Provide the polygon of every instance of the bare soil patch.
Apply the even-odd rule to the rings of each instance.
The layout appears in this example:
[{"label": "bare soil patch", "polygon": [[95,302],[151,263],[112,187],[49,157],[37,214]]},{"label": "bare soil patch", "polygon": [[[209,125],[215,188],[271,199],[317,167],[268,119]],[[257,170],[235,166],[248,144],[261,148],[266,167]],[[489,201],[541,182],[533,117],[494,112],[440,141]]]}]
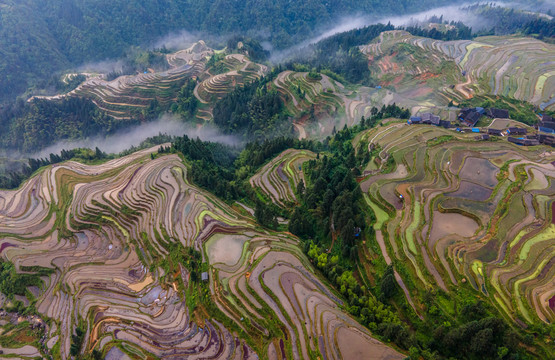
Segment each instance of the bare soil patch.
[{"label": "bare soil patch", "polygon": [[369,338],[357,330],[343,327],[341,327],[337,333],[337,341],[342,358],[347,359],[388,360],[401,359],[405,358],[405,356],[396,352],[394,350],[375,340],[371,342]]},{"label": "bare soil patch", "polygon": [[214,236],[207,242],[206,247],[208,251],[208,254],[211,264],[219,263],[224,263],[231,266],[237,263],[241,257],[244,243],[249,239],[248,236],[219,234]]},{"label": "bare soil patch", "polygon": [[447,235],[455,234],[464,237],[470,237],[477,231],[479,227],[475,220],[463,215],[456,213],[442,213],[438,211],[435,211],[433,220],[432,229],[430,235],[430,241],[433,243]]},{"label": "bare soil patch", "polygon": [[498,172],[498,168],[487,159],[472,157],[467,157],[465,162],[460,172],[460,177],[464,179],[468,180],[487,187],[492,188],[497,184],[496,176]]},{"label": "bare soil patch", "polygon": [[491,195],[493,191],[490,189],[476,184],[468,181],[461,181],[459,189],[452,193],[447,194],[448,196],[458,198],[463,198],[475,201],[486,201]]}]

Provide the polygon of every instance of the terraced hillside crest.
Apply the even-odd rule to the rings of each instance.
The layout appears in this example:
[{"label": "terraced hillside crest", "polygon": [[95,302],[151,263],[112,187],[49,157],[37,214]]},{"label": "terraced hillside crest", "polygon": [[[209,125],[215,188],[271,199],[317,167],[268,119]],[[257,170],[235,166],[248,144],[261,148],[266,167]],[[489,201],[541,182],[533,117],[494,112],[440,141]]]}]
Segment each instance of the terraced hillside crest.
[{"label": "terraced hillside crest", "polygon": [[[200,40],[189,48],[165,55],[170,69],[162,72],[149,72],[142,74],[120,76],[111,81],[107,81],[104,74],[94,75],[88,74],[88,79],[69,93],[50,97],[38,96],[34,98],[58,100],[68,96],[81,97],[92,100],[98,107],[109,115],[117,119],[127,119],[146,109],[155,101],[163,105],[167,105],[176,100],[179,89],[187,79],[196,78],[200,80],[194,91],[195,97],[203,104],[211,104],[238,86],[257,79],[264,75],[268,70],[266,66],[254,63],[243,54],[227,54],[219,65],[223,72],[213,74],[214,69],[206,69],[208,60],[215,55],[221,53],[208,47],[204,41]],[[203,106],[199,111],[198,117],[205,120],[210,120],[211,116],[210,106]]]},{"label": "terraced hillside crest", "polygon": [[447,104],[451,100],[459,101],[465,98],[464,93],[454,86],[465,81],[457,65],[445,54],[432,48],[423,53],[416,45],[403,41],[411,35],[403,31],[389,31],[381,33],[371,44],[360,47],[361,52],[367,56],[372,74],[381,86],[395,89],[394,98],[396,103],[411,107],[415,112],[422,108],[431,108]]},{"label": "terraced hillside crest", "polygon": [[[463,134],[433,126],[392,123],[385,127],[375,128],[358,137],[355,142],[366,141],[381,148],[380,158],[394,157],[396,169],[390,173],[370,176],[361,181],[361,187],[378,220],[375,226],[377,240],[386,263],[405,261],[413,277],[409,290],[400,282],[408,297],[417,293],[419,287],[439,287],[448,292],[454,291],[457,287],[470,285],[490,298],[491,302],[514,321],[531,324],[538,320],[550,323],[555,319],[555,313],[548,300],[554,297],[555,261],[552,206],[555,193],[555,152],[545,146],[523,147],[499,139],[477,142],[472,134]],[[421,310],[413,304],[417,313]]]},{"label": "terraced hillside crest", "polygon": [[[314,273],[312,266],[299,248],[297,239],[290,234],[263,230],[252,219],[242,216],[214,196],[190,184],[187,178],[188,166],[175,154],[150,157],[158,149],[152,148],[99,165],[85,165],[71,161],[45,168],[15,191],[0,191],[0,255],[15,265],[18,272],[49,269],[50,276],[43,276],[43,286],[34,290],[37,312],[46,324],[44,349],[29,345],[18,348],[0,348],[7,354],[23,357],[52,355],[66,360],[74,355],[75,339],[82,335],[81,353],[96,350],[116,353],[123,351],[140,357],[181,358],[256,359],[308,358],[314,354],[330,359],[365,357],[375,359],[403,359],[402,355],[371,337],[369,332],[341,309],[341,302]],[[206,269],[207,283],[199,278],[197,265],[190,267],[192,248],[200,252],[200,268]],[[205,297],[211,300],[193,311],[191,305]]]},{"label": "terraced hillside crest", "polygon": [[297,203],[296,194],[298,184],[302,181],[304,182],[304,175],[302,169],[303,163],[309,160],[317,158],[313,152],[306,150],[298,150],[288,149],[276,157],[255,174],[250,180],[251,185],[258,189],[271,199],[272,202],[284,207]]},{"label": "terraced hillside crest", "polygon": [[[555,52],[555,46],[532,38],[509,36],[498,37],[496,36],[480,37],[473,40],[442,41],[414,36],[404,31],[390,31],[381,34],[379,38],[372,44],[361,47],[362,51],[371,56],[376,56],[384,54],[386,50],[398,44],[406,44],[417,47],[435,59],[438,55],[455,62],[468,79],[455,88],[459,93],[466,97],[472,96],[472,93],[502,95],[530,102],[544,109],[551,110],[555,109]],[[382,59],[382,67],[387,68],[387,59]],[[390,63],[389,67],[396,66]]]}]

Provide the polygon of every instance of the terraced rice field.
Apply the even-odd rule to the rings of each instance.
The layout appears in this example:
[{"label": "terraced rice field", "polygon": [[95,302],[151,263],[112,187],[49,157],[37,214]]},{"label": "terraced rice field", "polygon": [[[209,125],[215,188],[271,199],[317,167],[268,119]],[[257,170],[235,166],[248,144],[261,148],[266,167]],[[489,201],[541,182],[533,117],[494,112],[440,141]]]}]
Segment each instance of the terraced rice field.
[{"label": "terraced rice field", "polygon": [[99,108],[115,118],[120,119],[130,118],[131,114],[146,108],[155,100],[163,104],[167,104],[175,99],[181,83],[186,79],[200,74],[204,69],[207,58],[213,55],[214,51],[208,47],[203,41],[199,41],[189,48],[166,56],[170,69],[163,72],[121,76],[111,81],[106,81],[103,75],[90,78],[69,93],[52,97],[42,97],[53,100],[69,96],[82,97],[92,100]]},{"label": "terraced rice field", "polygon": [[[385,258],[404,262],[412,268],[415,286],[433,285],[450,292],[458,286],[472,286],[489,297],[492,303],[514,320],[532,323],[539,319],[546,322],[555,321],[555,313],[548,305],[548,300],[555,295],[555,238],[552,209],[555,192],[555,166],[551,163],[555,158],[555,152],[545,147],[519,147],[502,140],[483,142],[475,142],[471,134],[462,134],[432,126],[413,126],[393,123],[387,126],[371,129],[359,137],[381,146],[397,162],[397,171],[389,174],[380,174],[367,177],[360,185],[371,207],[377,209],[380,229],[388,229],[382,235],[380,248]],[[442,142],[435,141],[443,135],[451,135],[452,139]]]},{"label": "terraced rice field", "polygon": [[409,35],[403,31],[391,31],[383,33],[370,44],[360,47],[361,52],[368,57],[370,69],[373,75],[382,87],[394,88],[397,97],[396,102],[411,107],[416,106],[432,108],[436,106],[445,106],[450,100],[459,101],[465,97],[461,91],[455,91],[454,86],[465,80],[456,64],[445,54],[434,49],[428,49],[425,53],[416,45],[402,41]]},{"label": "terraced rice field", "polygon": [[308,150],[300,150],[288,149],[283,152],[266,165],[256,174],[250,179],[250,183],[254,188],[259,190],[265,195],[270,198],[273,203],[283,207],[296,203],[296,188],[300,181],[304,179],[302,168],[302,164],[307,161],[316,158],[316,154]]},{"label": "terraced rice field", "polygon": [[[81,353],[96,349],[115,357],[131,354],[136,357],[227,359],[307,359],[311,353],[326,359],[350,358],[364,354],[374,359],[401,359],[406,357],[372,338],[368,332],[341,309],[342,303],[314,273],[311,265],[298,246],[298,240],[287,233],[271,232],[260,229],[250,217],[243,216],[209,193],[190,184],[187,177],[188,168],[177,155],[149,156],[158,149],[152,148],[99,165],[85,165],[70,161],[45,168],[15,191],[0,191],[0,257],[14,263],[18,271],[29,265],[53,269],[53,273],[43,278],[45,286],[36,290],[38,313],[51,324],[46,340],[49,348],[58,348],[60,358],[69,360],[72,337],[79,322],[85,330]],[[189,305],[198,294],[183,291],[192,283],[191,275],[185,266],[180,265],[169,272],[162,263],[175,255],[176,246],[200,250],[210,278],[203,286],[213,306],[192,312]],[[313,158],[313,153],[287,152],[279,156],[287,172],[305,159]],[[21,348],[3,349],[4,353],[24,358],[44,355],[44,350],[30,344]]]},{"label": "terraced rice field", "polygon": [[[320,80],[309,79],[306,72],[295,72],[287,70],[279,74],[273,82],[285,101],[288,111],[292,116],[299,117],[307,113],[313,105],[321,120],[329,119],[331,121],[322,121],[312,124],[297,124],[310,136],[326,136],[331,134],[334,126],[340,128],[345,124],[351,126],[359,121],[361,116],[368,116],[373,105],[377,103],[373,96],[375,91],[365,87],[359,87],[355,90],[346,89],[345,85],[323,74]],[[300,90],[304,95],[299,94]]]},{"label": "terraced rice field", "polygon": [[460,69],[466,71],[468,78],[467,89],[460,93],[476,93],[502,95],[530,102],[544,109],[555,110],[555,46],[535,39],[512,36],[498,37],[493,36],[477,38],[476,40],[442,41],[412,36],[408,33],[403,31],[384,32],[380,37],[378,42],[362,47],[363,52],[373,55],[383,53],[384,49],[400,43],[409,44],[417,47],[428,53],[443,57],[456,63]]},{"label": "terraced rice field", "polygon": [[223,61],[223,65],[227,71],[223,73],[214,75],[210,74],[210,69],[201,75],[202,81],[195,90],[195,94],[202,103],[210,103],[221,98],[233,90],[236,86],[251,82],[265,75],[268,69],[265,65],[257,64],[250,61],[245,55],[237,54],[231,54],[226,56]]},{"label": "terraced rice field", "polygon": [[[203,42],[199,41],[189,48],[165,56],[171,69],[161,72],[121,76],[111,81],[106,81],[103,75],[93,76],[67,94],[49,97],[36,97],[55,100],[70,96],[81,97],[90,99],[102,110],[113,117],[119,119],[126,119],[149,106],[154,99],[161,104],[166,105],[177,99],[177,94],[185,80],[192,77],[197,77],[201,80],[194,92],[199,101],[206,104],[211,103],[232,90],[237,86],[261,77],[267,72],[267,67],[250,61],[243,55],[237,54],[227,55],[223,62],[227,72],[213,76],[206,67],[207,60],[216,53]],[[201,109],[198,115],[200,119],[211,120],[211,109]]]}]

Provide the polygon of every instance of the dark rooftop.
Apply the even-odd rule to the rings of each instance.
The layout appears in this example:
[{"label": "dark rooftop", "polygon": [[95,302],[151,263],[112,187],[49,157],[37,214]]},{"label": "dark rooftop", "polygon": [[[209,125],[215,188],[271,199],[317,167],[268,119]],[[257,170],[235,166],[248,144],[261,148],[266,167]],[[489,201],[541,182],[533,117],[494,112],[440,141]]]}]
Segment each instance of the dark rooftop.
[{"label": "dark rooftop", "polygon": [[491,118],[509,118],[509,112],[508,110],[493,108],[491,108],[487,110],[486,115]]}]

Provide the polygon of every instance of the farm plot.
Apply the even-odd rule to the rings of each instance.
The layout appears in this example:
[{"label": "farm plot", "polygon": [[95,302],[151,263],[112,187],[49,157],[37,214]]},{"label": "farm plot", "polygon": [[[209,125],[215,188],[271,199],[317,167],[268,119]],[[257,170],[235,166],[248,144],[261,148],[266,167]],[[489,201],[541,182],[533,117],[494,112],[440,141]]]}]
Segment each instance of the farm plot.
[{"label": "farm plot", "polygon": [[92,77],[80,85],[74,90],[64,95],[46,98],[53,100],[68,96],[85,98],[89,99],[108,114],[117,119],[123,119],[130,118],[132,114],[148,107],[155,100],[162,104],[166,104],[174,100],[179,89],[184,80],[200,74],[204,69],[207,58],[214,53],[202,40],[187,49],[166,56],[166,60],[170,66],[170,70],[159,72],[150,72],[142,74],[121,76],[111,81],[106,81],[104,75]]},{"label": "farm plot", "polygon": [[[464,70],[468,73],[478,91],[498,95],[503,95],[530,102],[543,108],[552,109],[555,104],[551,103],[555,89],[555,62],[551,61],[555,55],[555,46],[532,38],[498,37],[484,37],[472,42],[464,41],[456,42],[418,41],[417,45],[427,48],[431,46],[441,49],[446,55],[450,53],[452,47],[464,45],[464,55],[461,59],[461,53],[456,53],[452,59]],[[408,41],[414,43],[416,38]],[[485,88],[481,84],[487,84]]]},{"label": "farm plot", "polygon": [[250,183],[255,189],[259,189],[262,193],[269,197],[274,203],[280,206],[285,206],[288,204],[296,203],[296,188],[300,181],[304,181],[304,175],[302,169],[302,164],[306,161],[317,158],[313,152],[306,150],[298,150],[288,149],[283,152],[272,160],[250,179]]},{"label": "farm plot", "polygon": [[[399,97],[416,101],[421,104],[438,105],[445,105],[452,99],[459,101],[463,99],[461,93],[453,91],[454,85],[465,81],[455,62],[446,54],[434,48],[428,49],[424,52],[419,46],[408,41],[411,37],[409,33],[402,31],[390,31],[383,33],[369,45],[360,46],[360,51],[368,57],[370,69],[374,77],[378,79],[380,86],[394,88]],[[397,103],[405,104],[407,100]]]},{"label": "farm plot", "polygon": [[[472,93],[502,95],[530,102],[544,109],[555,109],[555,64],[552,60],[555,55],[555,46],[532,38],[491,36],[478,38],[474,40],[442,41],[413,36],[407,32],[396,30],[382,33],[372,44],[360,46],[362,52],[368,56],[375,72],[381,76],[385,85],[392,85],[402,93],[408,91],[405,96],[437,103],[443,97],[456,100],[471,97]],[[444,81],[434,85],[435,77],[439,66],[447,77]],[[426,86],[432,88],[436,97],[424,94]],[[444,88],[439,84],[450,84],[456,86]],[[463,79],[461,75],[462,70],[466,73],[467,79]],[[420,79],[419,91],[413,92]],[[423,56],[426,61],[420,61]]]},{"label": "farm plot", "polygon": [[[188,168],[177,155],[166,155],[151,159],[150,155],[158,149],[152,148],[95,166],[66,162],[45,168],[16,191],[0,191],[0,257],[13,263],[19,272],[50,269],[41,288],[34,288],[37,312],[53,326],[45,339],[58,358],[67,359],[75,356],[74,342],[77,326],[83,339],[81,354],[97,349],[105,356],[119,356],[123,353],[142,358],[227,358],[254,359],[273,353],[278,358],[302,359],[313,353],[328,359],[347,358],[355,353],[370,352],[378,359],[401,359],[405,356],[372,338],[367,330],[343,311],[341,301],[319,280],[291,234],[262,232],[252,219],[241,215],[211,194],[187,182]],[[22,357],[48,356],[48,350],[25,346],[20,348],[4,349],[4,353]],[[300,151],[283,155],[295,169]],[[199,261],[195,266],[187,265],[194,259],[189,249],[199,250]],[[207,282],[200,280],[200,269],[206,270]],[[310,159],[314,154],[302,154]]]},{"label": "farm plot", "polygon": [[[186,80],[192,78],[200,78],[200,82],[194,90],[194,94],[202,104],[208,104],[222,97],[236,87],[259,78],[267,72],[267,67],[250,61],[244,55],[236,54],[227,55],[223,61],[223,66],[227,71],[221,74],[211,75],[210,69],[206,69],[207,60],[215,54],[214,50],[210,48],[202,40],[194,44],[190,48],[166,55],[166,60],[170,67],[167,71],[121,76],[111,81],[107,81],[104,75],[92,76],[72,91],[66,94],[50,97],[35,97],[56,100],[69,96],[87,98],[112,117],[119,119],[127,119],[150,106],[154,100],[163,105],[167,105],[176,100],[179,91]],[[208,120],[212,117],[210,109],[201,108],[198,115],[200,119]]]},{"label": "farm plot", "polygon": [[220,74],[211,75],[211,69],[208,69],[200,76],[202,80],[197,86],[195,90],[195,95],[201,103],[212,103],[221,98],[233,90],[238,86],[251,82],[265,75],[267,71],[267,66],[251,62],[245,55],[237,54],[228,54],[220,64],[226,71]]},{"label": "farm plot", "polygon": [[[388,209],[380,212],[380,228],[384,228],[382,253],[390,247],[394,252],[383,254],[392,260],[402,261],[412,267],[410,276],[418,285],[436,284],[448,292],[463,280],[489,297],[492,303],[512,318],[532,323],[538,319],[548,322],[555,320],[555,314],[547,302],[554,295],[552,290],[555,268],[555,253],[553,249],[552,201],[555,191],[552,185],[555,174],[551,163],[555,158],[555,154],[542,147],[530,148],[517,147],[507,142],[476,142],[467,134],[460,134],[435,127],[392,124],[360,135],[355,141],[365,140],[387,148],[387,153],[395,159],[397,169],[405,168],[404,176],[395,176],[395,173],[369,175],[360,185],[373,209]],[[452,135],[445,143],[432,141],[443,135]]]},{"label": "farm plot", "polygon": [[[319,119],[324,118],[329,119],[330,125],[326,126],[325,121],[318,124],[312,124],[314,136],[331,135],[334,126],[341,127],[345,124],[351,126],[357,123],[362,116],[368,116],[372,106],[381,102],[373,98],[375,91],[363,86],[353,90],[347,88],[341,83],[321,73],[321,80],[307,78],[309,73],[301,72],[285,71],[277,75],[273,82],[283,99],[290,114],[304,121],[309,111],[314,111]],[[345,121],[338,123],[335,117],[345,114]]]}]

